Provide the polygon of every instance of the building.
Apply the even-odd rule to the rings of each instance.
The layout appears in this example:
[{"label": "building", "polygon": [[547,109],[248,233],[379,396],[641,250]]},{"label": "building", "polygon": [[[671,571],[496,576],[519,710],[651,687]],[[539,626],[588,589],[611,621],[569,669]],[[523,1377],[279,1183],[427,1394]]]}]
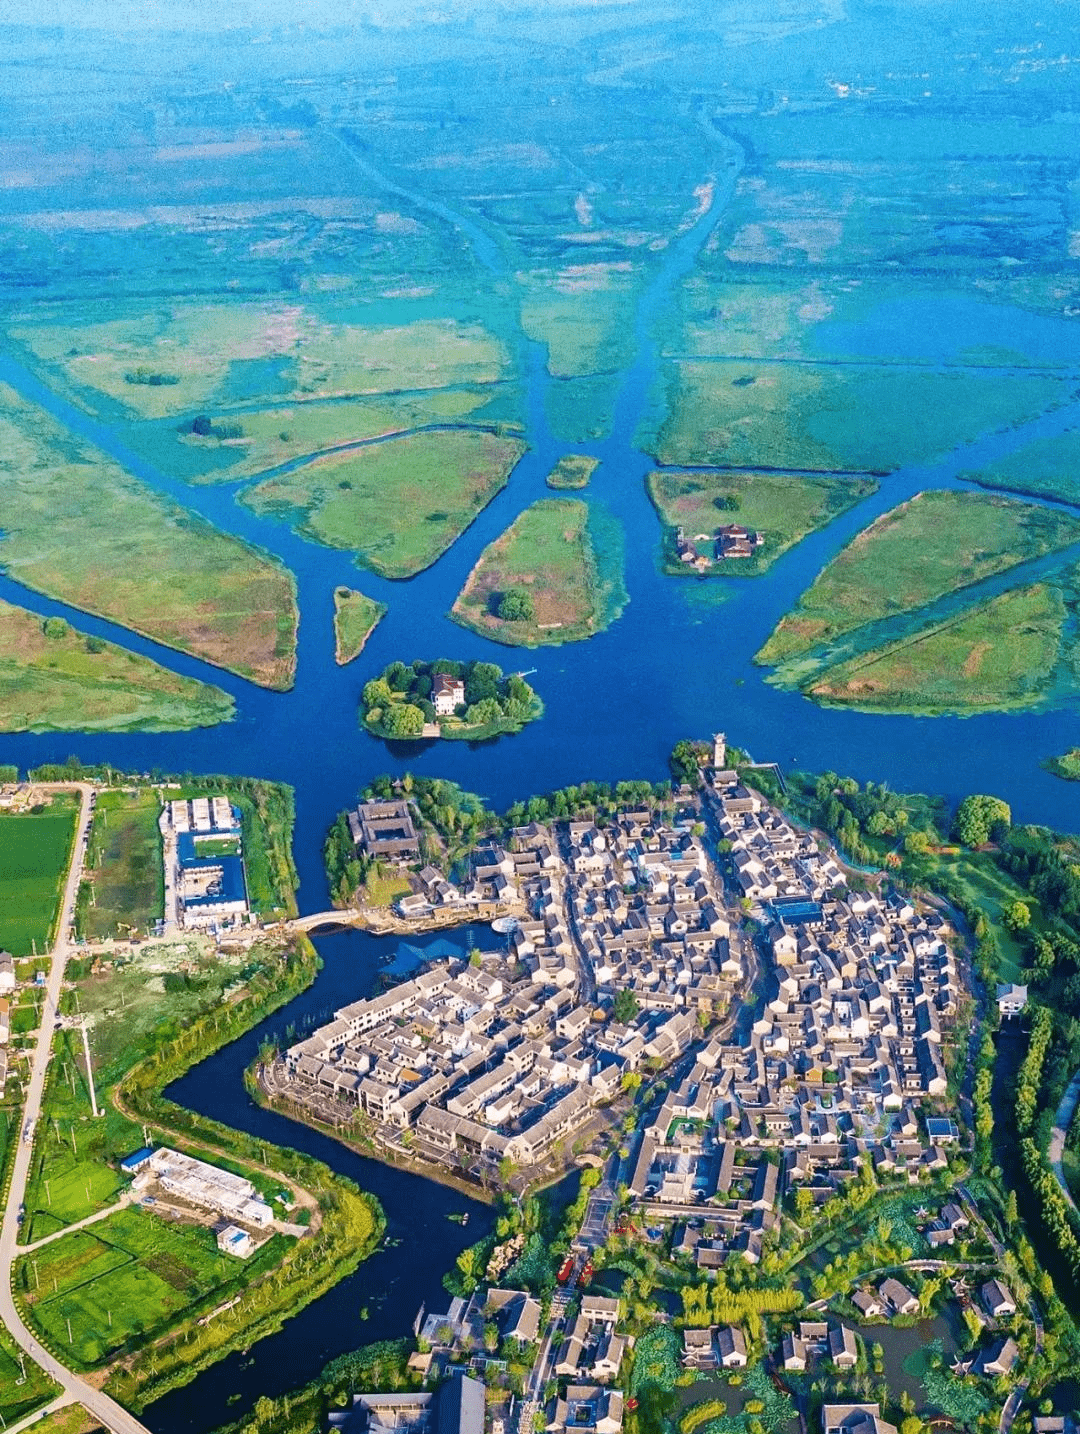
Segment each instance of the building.
[{"label": "building", "polygon": [[420,859],[419,841],[408,805],[404,800],[381,800],[360,804],[355,812],[350,812],[348,818],[351,834],[356,845],[364,854],[374,858],[387,858],[406,862]]},{"label": "building", "polygon": [[895,1315],[912,1315],[918,1313],[920,1307],[918,1299],[904,1284],[892,1277],[887,1277],[879,1286],[878,1292],[887,1311]]},{"label": "building", "polygon": [[14,989],[16,984],[16,977],[14,959],[11,953],[4,951],[0,951],[0,991],[10,991]]},{"label": "building", "polygon": [[845,1403],[841,1404],[825,1404],[822,1409],[822,1434],[898,1434],[896,1427],[882,1418],[879,1403]]},{"label": "building", "polygon": [[447,674],[435,674],[432,691],[432,700],[436,715],[440,717],[453,716],[459,706],[465,704],[465,685],[463,679]]},{"label": "building", "polygon": [[1015,1301],[1008,1288],[995,1278],[988,1281],[981,1288],[980,1294],[983,1305],[989,1315],[993,1318],[998,1318],[1015,1315],[1017,1307]]},{"label": "building", "polygon": [[234,1221],[241,1221],[259,1228],[267,1228],[273,1224],[273,1212],[270,1206],[259,1198],[256,1188],[250,1181],[206,1162],[162,1146],[147,1155],[143,1151],[128,1159],[139,1161],[132,1187],[142,1195],[156,1182],[161,1191],[196,1207],[217,1212]]},{"label": "building", "polygon": [[166,802],[159,820],[164,846],[166,901],[166,921],[187,929],[219,929],[237,926],[249,913],[242,839],[242,813],[222,794]]},{"label": "building", "polygon": [[219,1250],[223,1253],[243,1259],[248,1257],[256,1247],[250,1233],[235,1224],[229,1223],[217,1232],[217,1243]]},{"label": "building", "polygon": [[355,1394],[350,1410],[330,1414],[331,1428],[346,1434],[484,1434],[485,1388],[483,1383],[457,1369],[452,1369],[450,1375],[437,1392],[385,1393]]},{"label": "building", "polygon": [[1028,990],[1027,986],[1013,983],[1002,983],[997,986],[997,1001],[1000,1015],[1005,1018],[1011,1018],[1022,1013],[1027,1004]]}]

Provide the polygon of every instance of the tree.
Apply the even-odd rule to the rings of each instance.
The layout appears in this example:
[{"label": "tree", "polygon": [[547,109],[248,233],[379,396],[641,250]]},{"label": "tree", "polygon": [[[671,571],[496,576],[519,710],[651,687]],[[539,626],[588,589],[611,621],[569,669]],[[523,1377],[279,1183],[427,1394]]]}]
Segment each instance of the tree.
[{"label": "tree", "polygon": [[613,1017],[619,1024],[628,1024],[634,1020],[638,1014],[640,1009],[639,1003],[633,990],[623,987],[616,994],[613,1007]]},{"label": "tree", "polygon": [[64,638],[70,631],[68,623],[61,617],[53,616],[45,619],[43,625],[43,632],[47,638],[56,640]]},{"label": "tree", "polygon": [[384,729],[389,736],[397,738],[415,737],[421,735],[425,724],[423,711],[419,707],[405,703],[394,703],[383,713],[382,724]]},{"label": "tree", "polygon": [[910,856],[924,855],[929,850],[930,842],[928,834],[923,831],[917,830],[908,834],[904,841],[904,849],[906,854]]},{"label": "tree", "polygon": [[535,613],[532,597],[527,590],[520,588],[513,588],[502,594],[497,605],[496,614],[500,620],[509,622],[533,620]]},{"label": "tree", "polygon": [[[1024,901],[1016,900],[1006,905],[1002,910],[1002,918],[1005,925],[1012,933],[1016,934],[1029,927],[1031,920],[1031,913],[1030,908]],[[1052,965],[1052,947],[1050,964]]]},{"label": "tree", "polygon": [[381,708],[385,706],[391,701],[391,690],[386,680],[381,677],[368,681],[363,688],[363,701],[366,710],[375,707]]},{"label": "tree", "polygon": [[956,839],[966,846],[973,847],[982,845],[1004,834],[1011,822],[1011,810],[1005,802],[993,796],[974,794],[964,799],[957,811],[953,829]]}]

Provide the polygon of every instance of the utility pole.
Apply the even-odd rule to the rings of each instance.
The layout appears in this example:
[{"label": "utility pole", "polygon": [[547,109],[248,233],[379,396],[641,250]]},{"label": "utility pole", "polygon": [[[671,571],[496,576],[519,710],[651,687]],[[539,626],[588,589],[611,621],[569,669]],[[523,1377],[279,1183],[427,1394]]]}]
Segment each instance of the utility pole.
[{"label": "utility pole", "polygon": [[92,1071],[89,1041],[87,1025],[84,1019],[82,1026],[82,1033],[85,1056],[87,1080],[91,1101],[93,1115],[96,1119],[101,1113],[98,1109]]}]

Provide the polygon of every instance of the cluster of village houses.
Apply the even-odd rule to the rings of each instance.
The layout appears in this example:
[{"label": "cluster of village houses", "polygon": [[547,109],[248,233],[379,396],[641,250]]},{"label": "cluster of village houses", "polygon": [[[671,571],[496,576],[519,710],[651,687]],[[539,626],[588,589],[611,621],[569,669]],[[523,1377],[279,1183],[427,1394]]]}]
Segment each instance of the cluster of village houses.
[{"label": "cluster of village houses", "polygon": [[[731,523],[719,526],[713,534],[697,534],[688,539],[680,526],[675,532],[676,552],[680,562],[701,571],[706,571],[718,560],[751,558],[765,542],[762,534],[743,525]],[[709,545],[711,553],[702,550],[699,545]]]},{"label": "cluster of village houses", "polygon": [[[587,820],[515,828],[502,845],[479,849],[458,884],[432,865],[414,872],[414,892],[398,904],[404,916],[495,901],[521,909],[505,960],[432,968],[380,995],[353,1004],[285,1054],[283,1072],[297,1100],[363,1112],[391,1143],[408,1131],[408,1149],[429,1160],[477,1174],[501,1161],[533,1166],[583,1126],[637,1068],[679,1070],[661,1108],[642,1132],[628,1183],[642,1224],[673,1226],[673,1249],[708,1271],[736,1253],[756,1262],[786,1192],[802,1188],[822,1203],[870,1164],[877,1175],[915,1182],[945,1167],[960,1132],[938,1103],[947,1086],[941,1046],[965,989],[941,919],[901,897],[855,894],[831,854],[738,781],[719,737],[702,792],[667,824],[648,811],[624,811],[602,829]],[[619,1301],[586,1293],[551,1363],[563,1391],[547,1408],[547,1430],[619,1434],[624,1398],[616,1386],[628,1339],[617,1332]],[[539,1302],[524,1290],[482,1289],[423,1323],[427,1344],[479,1343],[485,1322],[497,1321],[502,1337],[530,1346],[541,1338]],[[821,1362],[843,1371],[860,1359],[855,1332],[841,1321],[799,1321],[783,1335],[777,1363],[794,1373]],[[407,802],[365,803],[351,818],[358,848],[419,865],[419,846]],[[752,928],[759,932],[775,967],[775,992],[752,1023],[723,1023],[707,1040],[702,1032],[756,973]],[[750,1357],[740,1328],[685,1329],[683,1364],[703,1371],[740,1369]],[[826,1434],[896,1434],[875,1403],[826,1404],[822,1417]],[[893,1277],[852,1295],[864,1320],[916,1313],[919,1298]],[[1008,1329],[957,1372],[1009,1374],[1019,1354]],[[947,1202],[925,1229],[932,1246],[950,1245],[969,1227],[963,1208]],[[978,1296],[989,1321],[1016,1314],[1009,1289],[991,1279]],[[615,994],[633,991],[639,1014],[622,1024],[611,1015]],[[703,835],[711,822],[719,856],[710,860]]]}]

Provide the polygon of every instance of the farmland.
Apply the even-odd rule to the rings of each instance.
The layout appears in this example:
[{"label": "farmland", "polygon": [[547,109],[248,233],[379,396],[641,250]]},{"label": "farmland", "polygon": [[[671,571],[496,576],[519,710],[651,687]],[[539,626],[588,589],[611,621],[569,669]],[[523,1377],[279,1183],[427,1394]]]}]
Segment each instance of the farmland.
[{"label": "farmland", "polygon": [[145,731],[184,730],[230,720],[234,710],[233,699],[220,689],[174,673],[147,658],[72,629],[62,618],[45,620],[22,608],[0,601],[0,730],[9,731]]},{"label": "farmland", "polygon": [[294,674],[297,615],[294,578],[283,566],[150,491],[130,474],[65,434],[52,419],[5,389],[6,413],[0,421],[0,471],[5,481],[4,526],[0,558],[9,573],[23,584],[273,688],[288,688]]},{"label": "farmland", "polygon": [[934,491],[922,493],[878,518],[849,544],[814,581],[792,612],[783,618],[755,660],[774,665],[864,625],[898,613],[913,612],[940,597],[1080,539],[1080,519],[1063,513],[985,494]]},{"label": "farmland", "polygon": [[[626,602],[622,576],[621,534],[601,510],[574,499],[544,499],[527,508],[504,533],[484,550],[454,605],[451,616],[462,625],[505,644],[530,646],[559,644],[587,638],[613,622]],[[512,591],[527,594],[526,616],[508,619],[497,614],[503,597]]]},{"label": "farmland", "polygon": [[67,873],[76,821],[76,800],[61,794],[44,811],[21,814],[0,813],[0,882],[5,897],[0,907],[0,947],[18,956],[30,955],[36,945],[38,952],[47,950],[59,910],[60,896]]},{"label": "farmland", "polygon": [[335,611],[334,618],[336,663],[343,665],[353,660],[362,650],[367,640],[387,610],[386,605],[368,598],[360,592],[344,587],[337,587],[334,594]]},{"label": "farmland", "polygon": [[454,542],[505,483],[526,447],[519,439],[479,430],[448,429],[410,435],[315,462],[259,484],[244,495],[244,501],[258,512],[295,518],[301,532],[328,546],[355,550],[363,563],[386,578],[409,578],[432,564]]},{"label": "farmland", "polygon": [[244,1265],[219,1252],[210,1228],[169,1222],[143,1209],[129,1208],[115,1212],[89,1229],[70,1233],[23,1260],[17,1277],[35,1324],[79,1368],[95,1367],[125,1347],[130,1339],[149,1339],[210,1294],[223,1295],[233,1284],[239,1287],[280,1259],[284,1240],[277,1235]]},{"label": "farmland", "polygon": [[710,571],[728,576],[746,576],[761,573],[807,534],[823,526],[877,489],[877,483],[869,477],[833,477],[693,470],[657,470],[647,480],[650,497],[665,527],[664,570],[681,575],[688,570],[675,556],[672,533],[680,526],[690,538],[702,532],[711,536],[720,524],[738,523],[760,533],[765,542],[751,558],[732,561],[715,560]]}]

